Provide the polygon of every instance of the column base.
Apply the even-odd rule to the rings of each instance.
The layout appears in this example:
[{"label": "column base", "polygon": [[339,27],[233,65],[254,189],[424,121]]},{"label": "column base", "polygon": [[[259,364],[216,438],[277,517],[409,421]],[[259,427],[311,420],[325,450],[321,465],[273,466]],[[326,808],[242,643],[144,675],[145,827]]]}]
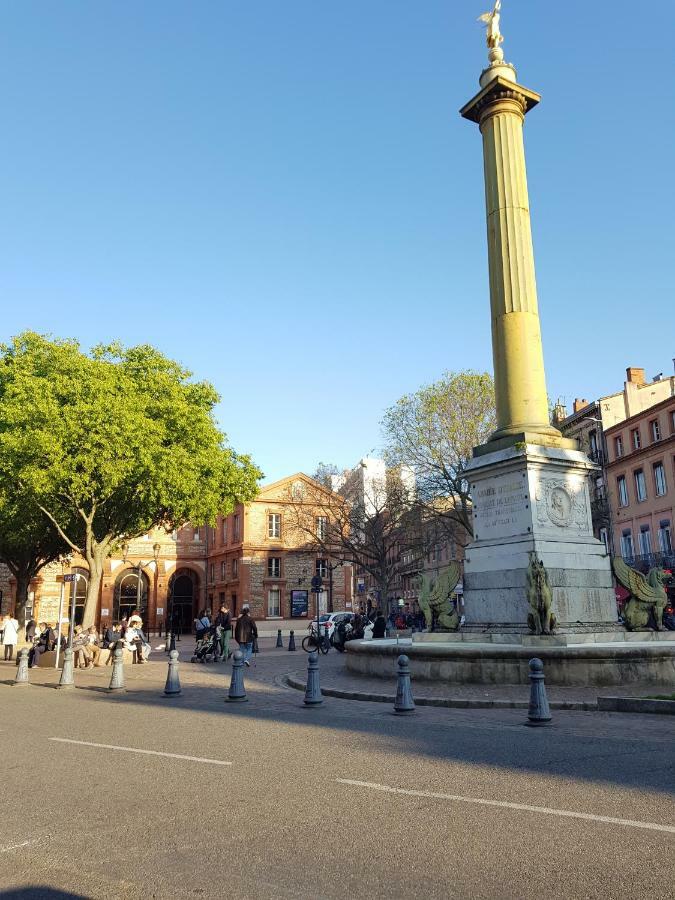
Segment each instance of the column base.
[{"label": "column base", "polygon": [[566,450],[579,451],[579,442],[575,439],[564,438],[561,433],[551,426],[548,430],[545,426],[539,430],[522,430],[511,432],[500,430],[494,433],[486,443],[473,448],[473,458],[480,457],[510,448],[522,449],[527,445],[535,445]]}]

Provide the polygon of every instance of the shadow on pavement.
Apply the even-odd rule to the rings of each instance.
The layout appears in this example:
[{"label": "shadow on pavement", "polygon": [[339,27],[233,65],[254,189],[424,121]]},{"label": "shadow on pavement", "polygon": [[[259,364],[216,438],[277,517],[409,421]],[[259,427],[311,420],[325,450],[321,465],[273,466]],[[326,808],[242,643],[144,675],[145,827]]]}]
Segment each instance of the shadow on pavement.
[{"label": "shadow on pavement", "polygon": [[310,708],[303,705],[303,693],[258,679],[251,673],[247,679],[248,703],[224,703],[229,682],[224,679],[221,686],[184,685],[181,696],[165,697],[161,689],[134,688],[125,694],[107,695],[106,703],[175,709],[177,713],[192,711],[212,716],[302,725],[330,731],[348,733],[381,741],[391,751],[480,766],[487,766],[566,779],[605,783],[675,795],[675,759],[671,753],[675,738],[675,723],[669,717],[635,716],[608,713],[554,712],[554,723],[547,728],[527,729],[525,710],[480,710],[443,710],[422,706],[410,717],[397,717],[386,704],[374,704],[326,698],[321,706]]},{"label": "shadow on pavement", "polygon": [[[182,714],[192,711],[218,719],[235,718],[238,722],[255,721],[281,723],[319,729],[344,737],[350,743],[359,738],[379,743],[383,750],[523,773],[535,773],[569,781],[583,780],[675,795],[675,756],[671,753],[675,740],[675,721],[673,717],[590,712],[555,712],[552,726],[543,728],[525,728],[525,710],[468,710],[421,707],[410,717],[396,717],[388,704],[359,702],[326,697],[322,705],[310,709],[303,705],[303,693],[280,685],[280,668],[276,663],[270,668],[263,666],[246,671],[248,703],[226,703],[230,666],[205,670],[212,678],[210,684],[184,682],[181,696],[165,697],[162,682],[151,670],[152,686],[144,679],[127,678],[127,693],[109,694],[105,685],[80,685],[73,691],[54,693],[104,704],[110,711],[121,707],[175,710],[177,727],[186,727]],[[295,667],[303,657],[297,657],[292,663]]]},{"label": "shadow on pavement", "polygon": [[25,887],[0,891],[0,898],[4,898],[4,900],[68,900],[74,898],[77,900],[87,900],[86,896],[51,888],[43,885],[30,885]]}]

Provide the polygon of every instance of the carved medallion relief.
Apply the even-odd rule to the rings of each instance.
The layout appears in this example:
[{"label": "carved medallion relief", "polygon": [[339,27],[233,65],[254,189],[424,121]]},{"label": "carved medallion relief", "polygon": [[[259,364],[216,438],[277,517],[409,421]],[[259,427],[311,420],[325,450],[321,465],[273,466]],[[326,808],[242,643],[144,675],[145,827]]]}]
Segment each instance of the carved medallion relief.
[{"label": "carved medallion relief", "polygon": [[574,481],[550,478],[541,480],[537,488],[536,496],[537,502],[537,515],[538,523],[543,526],[553,525],[562,528],[572,527],[581,530],[588,530],[589,526],[588,520],[586,498],[583,480]]}]

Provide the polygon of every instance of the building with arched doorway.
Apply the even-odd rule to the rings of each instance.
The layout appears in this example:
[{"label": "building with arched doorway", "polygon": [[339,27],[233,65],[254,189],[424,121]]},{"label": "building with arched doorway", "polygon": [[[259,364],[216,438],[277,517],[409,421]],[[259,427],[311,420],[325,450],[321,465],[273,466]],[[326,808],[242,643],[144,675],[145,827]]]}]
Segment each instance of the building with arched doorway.
[{"label": "building with arched doorway", "polygon": [[202,606],[199,601],[200,593],[200,580],[196,569],[180,566],[173,574],[169,580],[169,585],[167,601],[167,613],[169,622],[174,621],[174,629],[183,633],[192,629],[193,621],[198,612],[198,607]]},{"label": "building with arched doorway", "polygon": [[[257,619],[307,618],[315,614],[317,601],[321,611],[352,609],[352,569],[349,563],[327,558],[306,536],[300,536],[292,526],[292,510],[305,502],[311,522],[320,530],[326,527],[323,513],[312,505],[317,490],[332,492],[300,473],[263,487],[255,501],[239,505],[228,515],[218,517],[216,527],[186,525],[170,534],[160,528],[120,546],[105,562],[94,621],[101,628],[137,611],[150,632],[165,631],[173,616],[179,629],[190,632],[200,609],[215,611],[225,602],[236,617],[246,602]],[[57,623],[61,601],[63,605],[62,621],[67,621],[73,600],[76,624],[83,619],[89,576],[86,562],[77,556],[45,567],[31,584],[32,614],[39,622]],[[321,594],[311,594],[311,579],[318,574],[325,581]],[[65,574],[76,577],[64,583]]]}]

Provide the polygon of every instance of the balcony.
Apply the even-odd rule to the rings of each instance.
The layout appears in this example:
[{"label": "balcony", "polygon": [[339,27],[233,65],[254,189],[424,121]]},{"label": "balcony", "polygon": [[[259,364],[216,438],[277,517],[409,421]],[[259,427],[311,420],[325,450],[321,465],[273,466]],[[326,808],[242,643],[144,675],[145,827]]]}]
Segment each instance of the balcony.
[{"label": "balcony", "polygon": [[652,568],[661,568],[670,570],[675,572],[675,550],[668,553],[657,552],[659,553],[641,554],[624,558],[624,562],[631,567],[645,574]]}]

